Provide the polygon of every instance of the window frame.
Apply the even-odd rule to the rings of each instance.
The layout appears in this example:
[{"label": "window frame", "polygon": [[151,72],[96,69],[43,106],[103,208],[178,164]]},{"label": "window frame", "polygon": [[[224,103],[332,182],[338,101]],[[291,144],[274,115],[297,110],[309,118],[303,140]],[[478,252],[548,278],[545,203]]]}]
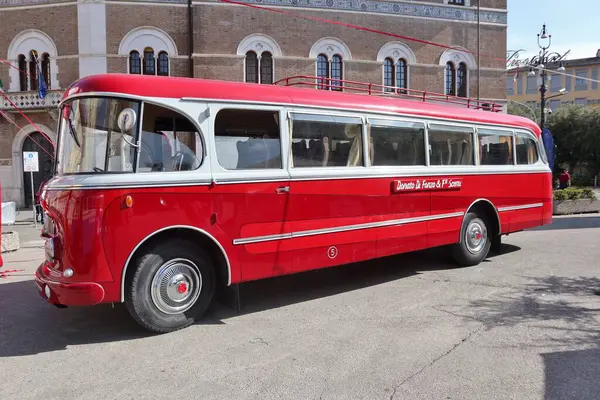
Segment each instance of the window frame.
[{"label": "window frame", "polygon": [[[426,149],[428,157],[428,167],[457,168],[475,168],[479,167],[479,161],[478,150],[475,146],[476,142],[476,130],[477,124],[473,124],[458,122],[454,123],[453,121],[444,119],[436,120],[427,119],[427,136],[428,140],[427,142],[428,148]],[[470,164],[431,165],[430,160],[430,144],[429,135],[433,125],[444,127],[448,127],[450,132],[454,129],[455,131],[459,131],[460,128],[464,128],[472,130],[471,135],[471,145],[473,153],[473,162]]]},{"label": "window frame", "polygon": [[[428,120],[405,118],[397,118],[382,116],[377,117],[367,117],[368,139],[372,137],[371,127],[375,126],[378,127],[389,127],[387,128],[399,127],[399,124],[423,124],[423,137],[424,165],[393,165],[387,166],[377,165],[373,165],[372,161],[370,157],[370,152],[366,153],[369,155],[368,160],[368,168],[385,169],[417,170],[429,167],[429,152],[427,151],[429,146],[428,137]],[[382,123],[376,125],[372,123],[374,121],[382,121]]]},{"label": "window frame", "polygon": [[[541,138],[539,139],[534,134],[529,131],[518,129],[515,130],[514,143],[514,148],[515,166],[521,168],[531,168],[543,164],[547,165],[547,163],[544,163],[541,156],[540,151],[545,151]],[[537,155],[537,159],[535,163],[529,164],[518,164],[517,147],[517,137],[526,137],[533,140],[536,149]]]},{"label": "window frame", "polygon": [[[213,182],[232,183],[251,181],[276,181],[289,180],[288,161],[287,151],[289,140],[289,133],[287,119],[287,110],[285,106],[254,104],[249,103],[225,102],[226,101],[214,102],[210,101],[207,105],[210,115],[208,119],[208,131],[211,138],[211,144],[209,149],[207,149]],[[229,110],[274,112],[278,113],[280,137],[281,168],[243,169],[229,169],[225,168],[219,163],[216,146],[215,124],[218,113],[223,110]]]},{"label": "window frame", "polygon": [[301,171],[351,171],[355,170],[364,171],[367,167],[367,149],[366,144],[368,143],[367,134],[367,126],[366,122],[367,118],[363,115],[358,115],[355,113],[332,112],[312,110],[297,110],[291,109],[287,111],[288,131],[288,137],[289,135],[289,126],[292,126],[294,121],[293,114],[299,115],[314,116],[309,121],[319,122],[318,117],[325,118],[329,117],[334,118],[343,118],[361,121],[361,149],[362,165],[356,166],[333,166],[311,167],[301,167],[291,166],[293,160],[292,149],[292,142],[293,138],[289,136],[288,155],[288,168],[291,172],[292,170]]},{"label": "window frame", "polygon": [[[516,166],[517,159],[515,151],[516,151],[516,143],[515,136],[516,138],[515,130],[509,128],[497,127],[491,127],[479,125],[475,125],[476,134],[477,138],[476,146],[477,166],[484,168],[496,169],[500,167]],[[483,133],[483,136],[507,136],[511,137],[511,143],[512,163],[508,164],[494,165],[482,164],[479,156],[479,152],[481,131],[487,131],[491,133]]]},{"label": "window frame", "polygon": [[[134,173],[147,174],[152,174],[152,175],[169,173],[170,174],[193,173],[199,170],[203,167],[207,152],[206,141],[203,134],[203,131],[197,121],[183,110],[166,104],[149,101],[141,101],[140,110],[139,132],[136,143],[139,146],[136,152],[136,160]],[[186,118],[196,129],[201,142],[202,153],[200,158],[197,153],[195,157],[199,158],[199,163],[197,167],[191,170],[179,171],[150,171],[138,172],[141,147],[143,136],[143,130],[144,112],[146,104],[167,109],[176,113],[181,117]],[[176,133],[174,136],[174,140],[176,140]]]}]

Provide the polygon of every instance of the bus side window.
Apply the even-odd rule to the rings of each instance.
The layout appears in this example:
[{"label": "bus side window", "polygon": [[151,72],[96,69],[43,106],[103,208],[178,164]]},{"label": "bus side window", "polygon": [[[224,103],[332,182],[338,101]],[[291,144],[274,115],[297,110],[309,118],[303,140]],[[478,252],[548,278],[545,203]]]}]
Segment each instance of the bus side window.
[{"label": "bus side window", "polygon": [[504,131],[499,131],[488,129],[478,129],[479,147],[479,153],[480,165],[514,165],[513,148],[513,139],[512,134]]},{"label": "bus side window", "polygon": [[474,131],[472,128],[452,125],[429,124],[428,136],[430,148],[430,165],[474,165],[474,156],[473,135]]},{"label": "bus side window", "polygon": [[535,164],[538,160],[538,153],[536,143],[530,136],[521,134],[517,134],[516,139],[516,146],[517,164],[522,165]]},{"label": "bus side window", "polygon": [[203,157],[202,139],[195,125],[186,117],[172,110],[145,102],[143,111],[142,134],[138,166],[138,172],[183,171],[195,170],[201,165]]},{"label": "bus side window", "polygon": [[252,169],[282,169],[279,117],[279,111],[273,111],[229,109],[223,109],[218,112],[215,119],[214,135],[218,162],[224,168],[229,170]]},{"label": "bus side window", "polygon": [[372,165],[377,166],[425,166],[425,136],[424,138],[425,127],[423,123],[383,120],[371,120],[370,133],[373,141],[374,149],[373,159],[371,161]]},{"label": "bus side window", "polygon": [[328,167],[363,166],[362,147],[362,119],[354,117],[346,117],[292,113],[292,119],[293,123],[291,127],[292,151],[291,166],[296,167]]}]

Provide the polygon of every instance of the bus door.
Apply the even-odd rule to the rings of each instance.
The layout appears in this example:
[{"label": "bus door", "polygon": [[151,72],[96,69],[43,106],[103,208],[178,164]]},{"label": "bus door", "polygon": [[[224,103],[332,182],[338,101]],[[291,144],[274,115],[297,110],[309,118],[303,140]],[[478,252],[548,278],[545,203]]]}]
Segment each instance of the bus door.
[{"label": "bus door", "polygon": [[280,250],[286,236],[284,222],[289,203],[289,174],[283,163],[282,150],[289,145],[282,122],[282,113],[278,107],[259,107],[231,105],[213,105],[210,110],[212,135],[214,143],[210,150],[213,183],[211,193],[213,215],[216,223],[232,241],[242,270],[241,275],[242,280],[252,280],[286,273],[285,269],[286,261]]},{"label": "bus door", "polygon": [[364,165],[363,118],[350,114],[309,113],[300,110],[289,113],[291,148],[289,163],[291,181],[290,188],[290,208],[286,225],[292,233],[292,239],[285,243],[285,249],[293,254],[293,267],[295,272],[358,261],[375,257],[377,253],[376,240],[372,229],[368,228],[369,224],[377,220],[385,206],[386,198],[373,195],[375,190],[372,180],[367,178],[368,170]]}]

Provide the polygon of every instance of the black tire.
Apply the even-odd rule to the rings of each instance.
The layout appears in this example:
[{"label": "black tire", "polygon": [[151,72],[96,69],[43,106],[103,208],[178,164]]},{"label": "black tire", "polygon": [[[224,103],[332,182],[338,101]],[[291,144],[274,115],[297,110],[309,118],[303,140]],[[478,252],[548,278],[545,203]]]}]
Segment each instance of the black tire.
[{"label": "black tire", "polygon": [[[139,256],[130,268],[134,268],[133,275],[126,281],[125,296],[125,303],[129,312],[136,322],[146,329],[156,333],[167,333],[190,326],[203,315],[211,303],[215,290],[215,275],[211,259],[205,252],[188,242],[166,241],[146,249],[146,253]],[[180,312],[170,306],[176,303],[168,297],[167,286],[172,294],[184,296],[183,291],[189,289],[189,297],[184,299],[182,304],[188,307]],[[165,277],[159,283],[160,290],[151,290],[154,277]],[[196,279],[186,279],[188,275]],[[169,314],[160,308],[168,309]],[[172,273],[171,280],[166,278]],[[163,284],[168,281],[173,284]],[[180,290],[182,283],[184,288]],[[176,290],[179,294],[172,291]]]},{"label": "black tire", "polygon": [[[458,264],[463,267],[478,265],[487,257],[491,246],[491,239],[489,230],[490,226],[489,222],[485,217],[474,212],[468,212],[465,217],[461,228],[459,242],[454,245],[452,249],[453,257]],[[479,226],[483,228],[483,232],[479,232],[482,234],[485,241],[480,249],[476,246],[469,245],[466,238],[467,230],[472,223],[475,226]]]}]

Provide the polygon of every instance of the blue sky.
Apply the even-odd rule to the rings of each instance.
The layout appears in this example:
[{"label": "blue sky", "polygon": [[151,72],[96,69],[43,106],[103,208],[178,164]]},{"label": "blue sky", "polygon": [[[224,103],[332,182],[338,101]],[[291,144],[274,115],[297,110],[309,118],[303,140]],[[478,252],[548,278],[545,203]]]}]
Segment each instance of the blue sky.
[{"label": "blue sky", "polygon": [[552,43],[550,50],[562,53],[570,49],[569,59],[577,58],[594,57],[600,46],[600,0],[508,0],[508,50],[514,50],[525,49],[518,58],[522,59],[537,54],[539,50],[537,43],[537,35],[541,30],[543,23],[547,23],[547,29],[552,36]]}]

